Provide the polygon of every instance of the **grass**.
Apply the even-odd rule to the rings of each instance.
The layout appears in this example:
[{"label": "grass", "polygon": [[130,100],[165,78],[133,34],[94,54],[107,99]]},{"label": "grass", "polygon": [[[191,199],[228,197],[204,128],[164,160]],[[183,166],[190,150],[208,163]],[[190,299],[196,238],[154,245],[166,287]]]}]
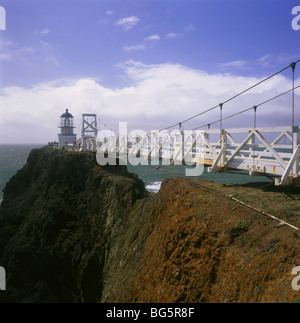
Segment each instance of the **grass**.
[{"label": "grass", "polygon": [[245,220],[240,220],[236,223],[235,227],[232,228],[229,233],[229,242],[231,243],[239,236],[245,232],[247,232],[249,228],[250,222],[251,221]]}]

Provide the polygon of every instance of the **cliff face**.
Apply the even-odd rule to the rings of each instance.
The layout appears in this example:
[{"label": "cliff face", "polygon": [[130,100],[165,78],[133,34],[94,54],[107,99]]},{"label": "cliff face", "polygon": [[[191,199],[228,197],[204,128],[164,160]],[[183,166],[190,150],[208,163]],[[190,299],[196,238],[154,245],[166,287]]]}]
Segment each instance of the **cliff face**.
[{"label": "cliff face", "polygon": [[103,275],[104,265],[109,262],[111,248],[119,239],[118,233],[136,200],[141,198],[145,195],[143,183],[134,176],[128,174],[125,167],[118,166],[107,169],[99,167],[95,161],[94,154],[72,153],[64,151],[42,149],[32,151],[24,168],[13,177],[7,185],[4,191],[4,198],[0,208],[0,261],[7,273],[7,293],[12,301],[26,301],[85,302],[101,300],[103,284]]},{"label": "cliff face", "polygon": [[17,302],[266,302],[284,302],[300,300],[300,293],[291,289],[292,267],[300,265],[299,237],[295,231],[285,226],[277,228],[263,217],[227,199],[216,196],[179,179],[166,180],[158,194],[147,193],[142,182],[122,166],[98,167],[93,154],[79,153],[55,150],[41,149],[32,151],[25,166],[10,180],[4,191],[4,198],[0,208],[0,265],[5,267],[7,275],[6,301]]}]

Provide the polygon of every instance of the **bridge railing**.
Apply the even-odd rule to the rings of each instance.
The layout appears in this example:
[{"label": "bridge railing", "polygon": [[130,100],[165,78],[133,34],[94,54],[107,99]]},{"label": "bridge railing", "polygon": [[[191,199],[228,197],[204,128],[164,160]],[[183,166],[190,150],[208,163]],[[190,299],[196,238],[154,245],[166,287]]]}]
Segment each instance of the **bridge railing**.
[{"label": "bridge railing", "polygon": [[[209,130],[205,132],[206,139],[204,143],[204,157],[205,163],[211,165],[210,171],[214,172],[221,171],[228,169],[235,169],[248,170],[250,174],[266,174],[279,176],[282,178],[277,180],[277,184],[285,184],[289,182],[289,179],[293,179],[299,177],[299,155],[300,133],[298,127],[271,127],[273,128],[231,129],[223,130],[220,137],[220,130]],[[212,135],[219,136],[219,140],[214,142],[210,139]]]},{"label": "bridge railing", "polygon": [[286,185],[298,178],[300,174],[299,158],[300,148],[300,134],[299,127],[271,127],[269,128],[249,128],[216,130],[178,131],[180,130],[156,132],[142,136],[123,138],[107,138],[100,142],[93,138],[86,139],[86,150],[95,151],[101,149],[111,156],[125,156],[126,159],[136,155],[145,159],[157,160],[162,159],[167,161],[171,164],[178,165],[195,163],[210,166],[208,170],[212,172],[217,172],[229,170],[248,170],[250,175],[258,174],[276,176],[276,185]]}]

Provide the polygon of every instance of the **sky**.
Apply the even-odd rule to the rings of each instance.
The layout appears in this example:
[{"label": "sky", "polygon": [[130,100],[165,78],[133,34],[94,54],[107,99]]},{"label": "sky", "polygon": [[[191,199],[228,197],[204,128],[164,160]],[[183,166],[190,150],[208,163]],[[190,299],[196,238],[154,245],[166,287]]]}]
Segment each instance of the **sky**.
[{"label": "sky", "polygon": [[[300,22],[297,18],[300,14],[300,0],[0,0],[0,6],[5,9],[6,30],[0,30],[0,143],[46,143],[57,140],[59,116],[67,109],[73,114],[77,127],[74,132],[80,137],[82,113],[96,113],[100,130],[107,128],[118,131],[119,122],[128,122],[128,129],[157,130],[180,122],[226,100],[272,74],[300,59]],[[223,106],[223,117],[253,106],[292,88],[292,68],[280,74]],[[257,117],[257,126],[291,126],[292,92],[273,101],[258,108]],[[253,127],[253,111],[224,121],[223,128]],[[217,109],[183,124],[184,129],[190,129],[219,120],[219,111]],[[300,89],[295,91],[295,123],[300,125]],[[295,70],[295,85],[300,85],[300,61]]]}]

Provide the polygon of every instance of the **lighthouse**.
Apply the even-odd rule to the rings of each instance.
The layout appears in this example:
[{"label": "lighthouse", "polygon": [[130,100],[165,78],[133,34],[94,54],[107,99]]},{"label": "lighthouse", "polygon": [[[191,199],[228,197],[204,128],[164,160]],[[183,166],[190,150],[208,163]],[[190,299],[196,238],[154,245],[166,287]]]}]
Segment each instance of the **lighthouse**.
[{"label": "lighthouse", "polygon": [[73,134],[73,130],[75,126],[72,114],[69,113],[68,109],[66,109],[65,113],[64,113],[60,116],[60,120],[59,127],[61,129],[61,133],[59,134],[58,135],[58,144],[59,148],[66,147],[64,148],[71,147],[76,143],[76,134]]}]

